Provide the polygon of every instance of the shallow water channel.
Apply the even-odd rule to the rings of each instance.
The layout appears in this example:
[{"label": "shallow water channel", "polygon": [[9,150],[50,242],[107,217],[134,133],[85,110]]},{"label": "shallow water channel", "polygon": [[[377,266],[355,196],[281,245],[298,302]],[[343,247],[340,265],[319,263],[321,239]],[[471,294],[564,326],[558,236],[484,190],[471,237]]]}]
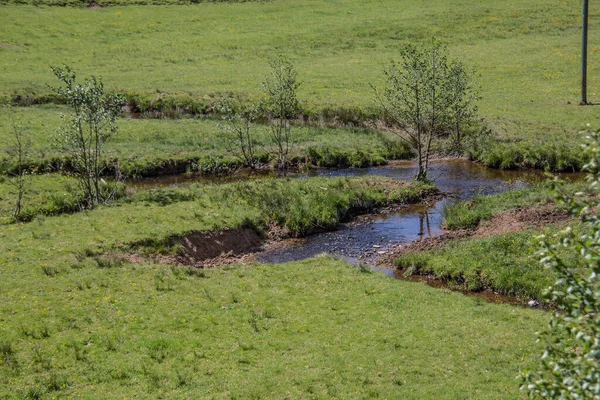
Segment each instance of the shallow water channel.
[{"label": "shallow water channel", "polygon": [[[512,189],[522,188],[546,178],[543,172],[531,170],[523,171],[516,170],[506,171],[490,169],[464,159],[451,159],[432,162],[429,175],[441,192],[445,195],[443,199],[429,204],[417,204],[399,208],[392,212],[364,216],[352,222],[343,224],[335,231],[313,235],[307,238],[286,240],[283,244],[257,254],[255,261],[266,263],[280,263],[305,259],[321,253],[327,253],[347,260],[355,264],[359,258],[367,260],[386,253],[389,248],[441,234],[442,212],[445,205],[453,201],[469,199],[474,196],[497,193]],[[182,175],[161,177],[129,182],[130,187],[146,189],[197,182],[210,183],[218,183],[274,177],[278,175],[271,171],[251,171],[243,170],[237,174],[225,176]],[[411,179],[415,172],[415,164],[409,161],[400,161],[384,166],[359,169],[354,168],[340,169],[313,169],[306,173],[293,173],[287,175],[299,178],[314,176],[327,176],[332,177],[372,175],[407,181]],[[581,177],[583,174],[564,174],[569,179]],[[383,270],[387,274],[393,277],[393,270]]]},{"label": "shallow water channel", "polygon": [[[428,205],[420,204],[403,207],[393,212],[366,216],[356,221],[342,225],[335,231],[314,235],[304,239],[289,241],[289,245],[260,253],[256,258],[257,261],[267,263],[279,263],[304,259],[323,253],[339,256],[355,264],[359,258],[367,258],[385,254],[389,248],[441,234],[442,214],[444,206],[450,202],[469,199],[474,196],[497,193],[512,189],[522,188],[544,179],[544,174],[538,171],[509,171],[493,170],[466,160],[444,160],[435,162],[430,168],[430,178],[434,180],[440,191],[446,195],[443,199]],[[334,170],[320,169],[311,171],[311,175],[324,176],[350,176],[369,175],[382,176],[405,181],[411,179],[414,174],[414,164],[410,162],[398,162],[387,166],[362,169],[346,169]],[[393,270],[384,270],[386,274],[393,276]]]}]

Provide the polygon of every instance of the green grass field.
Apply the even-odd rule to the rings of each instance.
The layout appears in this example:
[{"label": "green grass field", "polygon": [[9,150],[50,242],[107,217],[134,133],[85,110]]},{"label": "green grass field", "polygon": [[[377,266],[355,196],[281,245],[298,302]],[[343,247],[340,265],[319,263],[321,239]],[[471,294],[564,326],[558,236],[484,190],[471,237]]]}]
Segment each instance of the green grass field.
[{"label": "green grass field", "polygon": [[[482,222],[490,219],[495,215],[504,211],[543,205],[548,204],[555,204],[555,195],[552,191],[548,182],[543,182],[527,188],[516,190],[511,190],[498,194],[483,196],[477,196],[467,201],[461,201],[450,204],[444,208],[443,215],[445,227],[450,230],[469,228],[475,228]],[[589,192],[584,182],[560,183],[560,190],[566,194],[573,195],[579,192],[584,193]]]},{"label": "green grass field", "polygon": [[[0,393],[0,399],[127,398],[289,398],[518,399],[518,371],[538,364],[541,348],[534,335],[547,324],[547,312],[482,302],[461,294],[416,283],[397,281],[326,256],[280,265],[249,264],[203,269],[165,265],[167,258],[184,254],[183,237],[191,233],[213,233],[249,227],[263,240],[270,229],[287,236],[303,236],[335,227],[355,214],[394,204],[415,203],[437,191],[430,185],[376,178],[282,178],[218,184],[195,184],[155,190],[129,189],[122,197],[92,210],[78,210],[79,193],[66,156],[54,146],[53,135],[66,108],[51,96],[47,84],[58,84],[49,67],[67,63],[82,76],[101,75],[107,88],[124,93],[142,119],[118,118],[119,132],[107,146],[104,160],[108,165],[118,159],[121,170],[133,177],[192,171],[229,173],[241,167],[211,115],[211,106],[223,95],[246,101],[258,99],[270,56],[285,52],[295,64],[302,82],[298,93],[307,122],[295,121],[292,159],[295,166],[369,166],[412,155],[392,137],[373,128],[349,128],[378,118],[371,85],[381,86],[383,69],[405,43],[426,43],[434,36],[447,43],[451,54],[477,69],[483,94],[479,113],[495,135],[472,144],[466,155],[499,169],[526,166],[556,170],[580,169],[583,161],[578,131],[586,124],[599,125],[596,106],[578,107],[580,6],[564,0],[411,1],[407,0],[286,0],[243,2],[168,0],[97,0],[98,9],[76,0],[0,0],[0,102],[12,101],[34,143],[29,163],[37,172],[23,201],[27,223],[11,219],[16,193],[6,173],[16,166],[9,156],[11,135],[10,110],[0,106]],[[528,255],[535,247],[533,236],[546,229],[450,243],[437,250],[403,256],[398,265],[432,273],[461,289],[474,290],[491,287],[504,293],[537,298],[553,278]],[[549,201],[548,193],[541,187],[481,198],[445,210],[448,227],[472,227],[500,211]],[[597,85],[600,30],[590,25],[590,101],[600,102]],[[256,127],[264,153],[271,150],[267,124]]]},{"label": "green grass field", "polygon": [[377,274],[366,274],[342,262],[324,257],[282,265],[230,267],[207,271],[200,276],[187,274],[185,270],[158,265],[124,265],[106,270],[90,265],[48,278],[37,267],[10,265],[11,285],[3,281],[0,328],[2,335],[3,363],[0,367],[0,392],[4,398],[25,398],[39,393],[40,398],[321,398],[444,398],[511,399],[519,396],[515,377],[519,369],[530,366],[541,349],[534,343],[534,332],[545,323],[547,316],[544,312],[482,303],[456,293],[443,292],[421,285],[395,281]]},{"label": "green grass field", "polygon": [[[261,80],[268,69],[267,58],[280,52],[289,54],[296,63],[303,82],[302,97],[311,106],[338,105],[373,106],[370,85],[382,82],[381,70],[388,60],[395,57],[401,45],[438,36],[449,44],[452,54],[477,68],[484,93],[481,109],[483,116],[508,124],[506,130],[518,132],[511,122],[519,122],[525,130],[529,125],[574,130],[593,119],[593,108],[577,107],[580,9],[564,0],[493,1],[475,3],[456,0],[440,3],[383,0],[373,1],[340,0],[328,2],[288,0],[238,4],[204,4],[193,6],[138,7],[112,7],[98,10],[12,6],[3,6],[0,65],[8,72],[0,80],[4,92],[32,90],[45,92],[54,78],[48,66],[67,62],[83,75],[101,74],[109,87],[122,90],[149,91],[187,91],[205,96],[226,92],[257,95]],[[594,81],[597,69],[592,63],[590,73],[591,101],[595,99]],[[596,31],[592,27],[590,60],[594,60]]]},{"label": "green grass field", "polygon": [[503,294],[517,296],[523,299],[533,299],[544,300],[543,291],[555,281],[555,276],[540,265],[539,261],[532,256],[537,247],[535,237],[542,234],[551,235],[557,230],[556,226],[540,230],[528,230],[494,236],[489,238],[465,239],[452,241],[436,249],[423,252],[406,253],[396,260],[396,265],[406,271],[406,275],[419,274],[425,275],[431,274],[452,288],[464,291],[481,291],[487,289]]},{"label": "green grass field", "polygon": [[[318,228],[333,228],[341,221],[354,214],[397,203],[414,203],[437,192],[433,185],[416,183],[399,184],[395,181],[376,178],[357,178],[308,178],[304,179],[280,178],[262,179],[254,181],[219,184],[193,184],[178,188],[165,188],[139,191],[126,195],[119,191],[120,200],[108,204],[104,215],[97,217],[103,221],[115,220],[117,224],[133,215],[144,215],[140,222],[142,231],[149,238],[160,240],[178,232],[185,227],[189,230],[218,230],[237,227],[244,221],[251,221],[256,227],[264,227],[274,221],[294,235],[308,234]],[[33,176],[23,199],[22,212],[26,221],[38,215],[44,216],[77,211],[81,196],[76,179],[56,174]],[[17,195],[16,189],[5,180],[0,182],[0,195],[2,199],[0,210],[0,223],[14,223],[11,217]],[[158,221],[164,222],[163,214],[167,214],[171,222],[154,226]],[[122,241],[127,234],[129,226],[117,235]],[[223,216],[224,220],[205,217],[212,214]],[[101,231],[108,236],[110,231]],[[234,222],[227,222],[230,217]]]},{"label": "green grass field", "polygon": [[[496,167],[513,167],[518,164],[555,169],[579,168],[582,163],[576,152],[571,151],[578,139],[576,133],[587,123],[598,124],[595,107],[578,107],[579,73],[580,9],[565,0],[490,1],[475,3],[456,0],[440,3],[384,0],[378,1],[339,0],[328,2],[287,0],[236,4],[204,4],[184,6],[124,6],[95,9],[40,7],[5,5],[0,20],[0,69],[11,72],[0,76],[0,86],[6,96],[16,93],[38,96],[48,92],[45,85],[55,80],[48,66],[68,63],[84,76],[95,74],[103,76],[109,88],[140,94],[146,99],[161,98],[160,92],[183,93],[203,104],[227,92],[252,99],[259,96],[260,83],[268,68],[267,58],[278,53],[288,53],[296,64],[303,84],[299,94],[307,111],[331,108],[356,107],[365,111],[374,107],[371,84],[381,85],[382,69],[404,43],[428,41],[434,35],[449,44],[451,54],[477,68],[484,97],[479,111],[502,141],[470,155]],[[598,68],[593,62],[599,47],[594,44],[599,34],[592,23],[590,42],[590,101],[596,101],[599,94],[595,87]],[[592,19],[599,14],[592,10]]]},{"label": "green grass field", "polygon": [[[548,315],[537,311],[482,303],[455,293],[441,291],[421,285],[394,281],[379,274],[368,273],[327,257],[289,264],[236,266],[205,270],[123,262],[118,255],[123,251],[137,251],[130,244],[144,242],[164,243],[170,237],[191,231],[233,228],[243,224],[265,225],[270,218],[291,230],[298,229],[298,221],[320,226],[332,224],[349,210],[394,201],[413,201],[430,189],[412,185],[390,187],[386,180],[369,178],[353,179],[312,178],[305,181],[272,180],[207,187],[191,187],[138,192],[127,199],[98,209],[69,215],[39,217],[29,223],[0,226],[0,262],[2,266],[0,317],[0,396],[4,398],[192,397],[197,398],[308,398],[391,397],[417,398],[461,395],[473,398],[515,398],[518,389],[514,378],[519,369],[530,365],[539,351],[533,335],[544,323]],[[142,251],[163,251],[157,245]]]}]

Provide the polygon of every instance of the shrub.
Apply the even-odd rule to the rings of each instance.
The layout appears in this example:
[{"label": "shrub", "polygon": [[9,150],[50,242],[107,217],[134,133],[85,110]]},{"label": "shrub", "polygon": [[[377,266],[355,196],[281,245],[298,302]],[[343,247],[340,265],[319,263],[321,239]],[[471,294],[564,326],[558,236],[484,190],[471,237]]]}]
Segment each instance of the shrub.
[{"label": "shrub", "polygon": [[583,167],[588,173],[589,190],[594,196],[574,196],[562,193],[557,189],[557,200],[566,206],[571,214],[579,218],[580,225],[576,231],[570,227],[555,235],[555,240],[550,241],[545,237],[540,238],[538,255],[542,264],[557,275],[556,283],[547,290],[546,296],[558,306],[547,330],[539,336],[546,344],[538,371],[525,371],[522,375],[522,389],[532,398],[573,399],[600,399],[600,255],[597,251],[600,247],[600,216],[598,212],[598,193],[600,182],[600,131],[590,131],[584,146],[585,154],[590,155],[590,161]]},{"label": "shrub", "polygon": [[70,154],[77,170],[80,184],[88,206],[93,207],[112,198],[114,192],[106,189],[107,183],[101,178],[104,168],[102,156],[104,146],[118,130],[115,121],[120,111],[123,100],[119,95],[104,92],[104,87],[101,79],[93,76],[87,79],[81,84],[76,82],[76,73],[66,65],[62,68],[54,67],[52,69],[56,76],[65,86],[52,89],[71,107],[72,112],[69,116],[63,115],[63,126],[58,130],[57,141],[60,147]]}]

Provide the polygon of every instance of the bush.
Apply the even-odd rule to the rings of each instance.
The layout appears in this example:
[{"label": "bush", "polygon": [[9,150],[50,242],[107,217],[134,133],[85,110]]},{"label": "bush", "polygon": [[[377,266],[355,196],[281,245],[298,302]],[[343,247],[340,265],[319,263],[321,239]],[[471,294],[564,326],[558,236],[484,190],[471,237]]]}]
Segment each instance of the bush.
[{"label": "bush", "polygon": [[580,224],[577,231],[569,228],[557,234],[551,243],[545,236],[540,238],[540,249],[537,253],[542,265],[556,274],[557,278],[554,284],[546,292],[547,298],[556,304],[557,308],[547,330],[540,335],[540,339],[546,344],[539,369],[533,372],[525,371],[522,375],[522,389],[532,398],[575,399],[600,399],[600,255],[597,251],[600,247],[600,216],[598,212],[598,193],[600,182],[600,131],[589,132],[583,153],[591,157],[590,162],[583,167],[588,173],[589,190],[594,196],[576,196],[561,194],[557,188],[557,200],[566,206],[571,214],[579,218]]}]

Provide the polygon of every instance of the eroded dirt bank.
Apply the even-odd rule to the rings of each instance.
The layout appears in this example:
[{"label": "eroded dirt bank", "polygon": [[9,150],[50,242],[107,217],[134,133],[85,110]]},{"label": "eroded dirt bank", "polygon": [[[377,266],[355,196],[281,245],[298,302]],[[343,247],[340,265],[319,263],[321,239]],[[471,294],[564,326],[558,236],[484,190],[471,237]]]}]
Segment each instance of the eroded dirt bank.
[{"label": "eroded dirt bank", "polygon": [[130,254],[127,258],[132,262],[141,263],[148,260],[163,264],[182,266],[188,266],[200,268],[212,267],[246,262],[251,254],[261,251],[268,238],[261,232],[256,229],[248,227],[243,227],[236,229],[229,229],[221,232],[193,233],[180,237],[170,239],[181,246],[177,255],[162,255],[156,254],[148,255]]}]

